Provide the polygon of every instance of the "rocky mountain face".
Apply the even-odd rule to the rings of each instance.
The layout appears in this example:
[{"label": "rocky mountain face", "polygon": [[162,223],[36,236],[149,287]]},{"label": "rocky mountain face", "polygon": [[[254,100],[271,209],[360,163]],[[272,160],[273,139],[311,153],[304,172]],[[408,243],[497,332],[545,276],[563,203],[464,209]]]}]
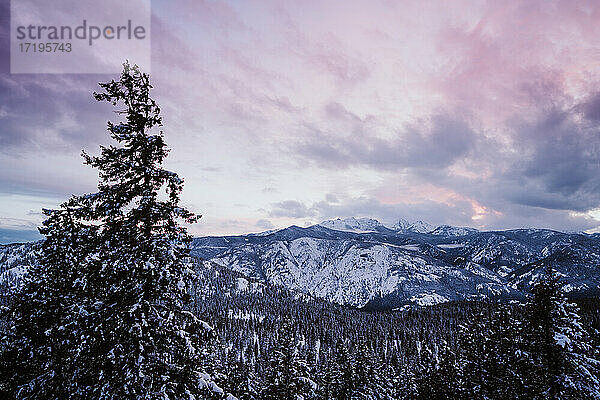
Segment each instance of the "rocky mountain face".
[{"label": "rocky mountain face", "polygon": [[351,218],[344,220],[332,220],[306,228],[294,226],[261,236],[203,237],[193,241],[193,254],[247,275],[343,304],[361,307],[366,306],[392,308],[408,305],[427,305],[456,300],[488,297],[501,298],[522,298],[549,264],[564,275],[565,290],[574,295],[590,295],[598,293],[600,286],[600,241],[596,236],[539,229],[481,232],[476,229],[446,226],[434,227],[420,221],[413,224],[402,221],[388,228],[374,219]]},{"label": "rocky mountain face", "polygon": [[[422,222],[411,224],[403,220],[388,228],[374,219],[351,218],[326,221],[321,224],[305,228],[294,226],[261,234],[219,237],[204,237],[193,239],[192,255],[241,273],[245,275],[334,302],[357,307],[394,308],[410,305],[428,305],[457,300],[481,298],[522,298],[549,264],[563,275],[564,289],[574,296],[597,295],[600,291],[600,236],[559,232],[541,229],[527,229],[481,232],[472,228],[444,226],[434,227]],[[23,266],[35,262],[36,244],[0,246],[0,284],[15,281],[24,271]]]}]

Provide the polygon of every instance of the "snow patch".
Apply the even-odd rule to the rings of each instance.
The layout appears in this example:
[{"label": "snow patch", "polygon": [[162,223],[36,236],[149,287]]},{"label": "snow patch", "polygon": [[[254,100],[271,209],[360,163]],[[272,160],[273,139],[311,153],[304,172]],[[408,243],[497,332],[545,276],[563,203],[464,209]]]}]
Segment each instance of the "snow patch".
[{"label": "snow patch", "polygon": [[560,333],[555,333],[554,338],[554,339],[558,345],[564,348],[570,345],[571,344],[571,340],[565,335]]},{"label": "snow patch", "polygon": [[438,244],[437,247],[444,249],[448,249],[463,248],[465,245],[462,243],[451,243],[447,244]]},{"label": "snow patch", "polygon": [[429,306],[444,303],[449,301],[447,298],[436,293],[422,293],[411,297],[410,300],[421,306]]},{"label": "snow patch", "polygon": [[247,291],[249,286],[249,281],[245,279],[240,277],[241,278],[237,278],[237,290],[240,291]]}]

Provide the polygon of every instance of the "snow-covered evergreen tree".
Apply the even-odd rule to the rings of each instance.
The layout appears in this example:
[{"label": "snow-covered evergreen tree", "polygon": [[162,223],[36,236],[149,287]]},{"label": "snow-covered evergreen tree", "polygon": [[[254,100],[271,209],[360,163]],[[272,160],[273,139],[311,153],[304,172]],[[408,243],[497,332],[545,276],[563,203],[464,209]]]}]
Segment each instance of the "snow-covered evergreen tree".
[{"label": "snow-covered evergreen tree", "polygon": [[331,350],[327,356],[327,360],[323,371],[319,376],[319,387],[318,398],[322,400],[332,400],[336,398],[335,387],[335,383],[337,378],[341,373],[339,366],[335,357]]},{"label": "snow-covered evergreen tree", "polygon": [[308,373],[308,367],[305,360],[300,355],[295,333],[294,329],[291,325],[289,320],[286,319],[282,321],[281,326],[278,332],[278,337],[274,347],[271,351],[263,387],[260,397],[263,400],[299,400],[311,398],[313,396],[316,389],[315,385]]},{"label": "snow-covered evergreen tree", "polygon": [[351,393],[350,399],[357,400],[364,400],[385,398],[383,387],[374,354],[366,338],[360,337],[355,346],[353,369],[354,378],[353,381],[353,389]]},{"label": "snow-covered evergreen tree", "polygon": [[252,400],[259,399],[257,391],[259,387],[259,383],[256,375],[251,367],[238,360],[228,362],[225,366],[225,373],[222,381],[219,381],[219,386],[231,393],[239,400]]},{"label": "snow-covered evergreen tree", "polygon": [[418,391],[417,378],[415,373],[410,366],[405,364],[396,371],[396,375],[392,381],[393,386],[391,394],[394,399],[418,399]]},{"label": "snow-covered evergreen tree", "polygon": [[578,307],[567,300],[561,289],[560,276],[548,266],[544,278],[533,289],[533,295],[527,305],[526,318],[526,327],[524,333],[525,349],[523,353],[528,367],[524,371],[529,398],[534,399],[600,399],[600,363],[594,358],[595,352],[590,344],[589,335],[581,322]]},{"label": "snow-covered evergreen tree", "polygon": [[[459,363],[458,356],[455,351],[445,342],[440,343],[436,352],[434,352],[429,349],[424,349],[418,368],[420,369],[417,379],[417,398],[424,400],[440,400],[461,398],[461,391],[464,387],[464,373],[459,370]],[[412,399],[409,392],[405,399]]]},{"label": "snow-covered evergreen tree", "polygon": [[524,398],[526,393],[520,372],[523,367],[520,363],[520,356],[523,343],[521,332],[522,323],[513,314],[513,308],[506,305],[498,304],[496,310],[492,311],[485,333],[485,353],[484,358],[486,374],[484,388],[486,397],[493,399],[515,399]]},{"label": "snow-covered evergreen tree", "polygon": [[462,349],[458,364],[458,373],[459,393],[466,395],[471,394],[473,397],[482,399],[487,398],[486,394],[487,384],[486,379],[488,375],[486,359],[486,342],[485,337],[488,333],[487,316],[483,311],[472,316],[468,324],[461,327],[460,334],[460,348]]},{"label": "snow-covered evergreen tree", "polygon": [[154,132],[162,123],[159,107],[150,96],[149,76],[126,63],[119,80],[100,84],[102,92],[93,94],[98,101],[106,101],[121,108],[116,112],[124,119],[118,123],[108,122],[108,131],[116,144],[101,148],[100,156],[84,155],[86,163],[98,169],[100,178],[97,193],[73,197],[57,210],[47,212],[49,217],[41,231],[46,235],[41,266],[32,272],[10,311],[13,323],[3,346],[16,372],[25,366],[27,373],[15,378],[3,374],[2,385],[11,389],[17,398],[182,399],[220,397],[223,393],[212,380],[204,363],[209,359],[205,345],[212,335],[211,328],[186,309],[186,294],[192,272],[185,263],[190,237],[178,221],[194,222],[199,218],[178,205],[184,181],[174,173],[163,168],[162,163],[168,152],[162,132]]},{"label": "snow-covered evergreen tree", "polygon": [[319,390],[321,399],[328,400],[333,400],[349,398],[353,390],[354,386],[353,358],[349,351],[346,340],[339,340],[336,345],[337,351],[329,353],[325,371],[321,379]]},{"label": "snow-covered evergreen tree", "polygon": [[0,383],[2,392],[9,398],[24,398],[41,399],[70,397],[73,387],[70,379],[76,372],[73,362],[79,337],[77,322],[79,314],[84,313],[90,303],[87,291],[85,261],[93,248],[97,226],[87,226],[77,221],[76,213],[65,203],[60,210],[43,210],[48,217],[40,231],[46,235],[46,241],[42,244],[41,263],[35,265],[13,297],[13,301],[7,313],[11,326],[2,339],[2,353],[0,357]]}]

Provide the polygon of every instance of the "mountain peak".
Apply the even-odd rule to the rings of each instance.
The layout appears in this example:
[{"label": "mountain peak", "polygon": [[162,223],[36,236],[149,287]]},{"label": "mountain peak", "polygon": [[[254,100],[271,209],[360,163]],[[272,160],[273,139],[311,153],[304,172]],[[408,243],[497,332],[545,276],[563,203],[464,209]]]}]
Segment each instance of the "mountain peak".
[{"label": "mountain peak", "polygon": [[362,218],[351,217],[343,219],[339,218],[327,220],[320,223],[319,225],[330,229],[342,231],[353,232],[372,232],[380,230],[381,228],[385,228],[384,225],[375,219],[369,218]]},{"label": "mountain peak", "polygon": [[412,225],[408,220],[401,218],[399,218],[397,223],[392,226],[392,229],[396,231],[405,231],[409,230],[410,226]]},{"label": "mountain peak", "polygon": [[397,223],[393,225],[392,229],[397,232],[404,233],[410,232],[417,233],[428,233],[435,229],[435,226],[421,220],[416,221],[411,223],[405,219],[400,218]]},{"label": "mountain peak", "polygon": [[410,230],[414,232],[423,233],[427,233],[432,231],[435,227],[435,226],[421,220],[418,220],[411,225],[409,229]]},{"label": "mountain peak", "polygon": [[372,218],[356,217],[349,217],[347,218],[339,218],[327,220],[319,224],[319,225],[330,229],[357,233],[374,232],[389,230],[402,233],[428,233],[432,231],[437,227],[421,220],[416,221],[412,223],[403,218],[399,218],[397,223],[389,227]]},{"label": "mountain peak", "polygon": [[338,218],[326,220],[317,225],[330,229],[356,233],[379,232],[386,232],[393,231],[397,233],[411,233],[430,234],[438,236],[463,236],[478,232],[476,228],[445,225],[436,226],[422,220],[412,222],[400,217],[394,225],[385,225],[373,218],[357,217],[349,217],[347,218]]},{"label": "mountain peak", "polygon": [[429,233],[433,235],[442,236],[464,236],[472,233],[479,232],[479,230],[475,228],[469,227],[458,227],[447,225],[441,225],[430,231]]}]

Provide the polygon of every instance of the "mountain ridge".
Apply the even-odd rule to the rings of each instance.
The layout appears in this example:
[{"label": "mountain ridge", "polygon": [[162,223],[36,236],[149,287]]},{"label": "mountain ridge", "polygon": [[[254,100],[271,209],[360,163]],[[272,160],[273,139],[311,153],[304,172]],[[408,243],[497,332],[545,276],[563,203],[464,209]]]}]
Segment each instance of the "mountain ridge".
[{"label": "mountain ridge", "polygon": [[349,217],[347,218],[341,218],[329,219],[317,224],[335,230],[348,231],[360,233],[361,232],[381,231],[388,230],[398,232],[430,233],[439,230],[446,231],[446,233],[454,231],[454,235],[459,235],[464,232],[479,231],[475,228],[469,227],[456,227],[448,225],[442,225],[436,226],[422,220],[411,222],[400,217],[397,222],[389,226],[373,218],[365,217]]},{"label": "mountain ridge", "polygon": [[198,238],[194,240],[192,253],[242,273],[344,304],[362,307],[377,303],[392,308],[410,304],[420,305],[477,298],[523,298],[532,286],[542,275],[546,265],[550,265],[565,277],[565,287],[572,295],[597,293],[599,288],[600,241],[597,235],[528,228],[499,231],[481,231],[471,228],[442,225],[423,233],[421,229],[407,230],[413,224],[398,222],[400,229],[394,230],[372,219],[351,218],[331,220],[307,227],[291,226],[257,239],[242,235],[226,237]]},{"label": "mountain ridge", "polygon": [[[407,305],[429,305],[450,301],[489,298],[522,299],[541,275],[548,264],[563,275],[564,289],[574,296],[594,295],[600,291],[600,236],[562,232],[546,229],[519,229],[500,231],[479,231],[473,228],[453,227],[445,225],[435,227],[426,233],[408,229],[412,224],[395,231],[373,219],[354,218],[333,220],[307,227],[292,226],[259,234],[196,237],[191,244],[191,255],[243,274],[248,277],[258,279],[341,304],[359,307],[397,308]],[[13,282],[24,273],[21,266],[34,263],[37,244],[0,245],[0,281]]]}]

